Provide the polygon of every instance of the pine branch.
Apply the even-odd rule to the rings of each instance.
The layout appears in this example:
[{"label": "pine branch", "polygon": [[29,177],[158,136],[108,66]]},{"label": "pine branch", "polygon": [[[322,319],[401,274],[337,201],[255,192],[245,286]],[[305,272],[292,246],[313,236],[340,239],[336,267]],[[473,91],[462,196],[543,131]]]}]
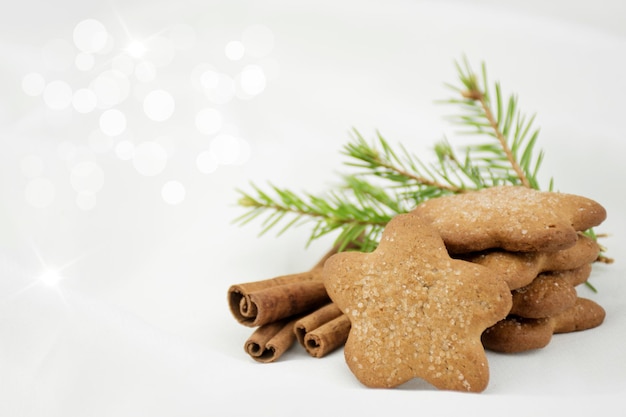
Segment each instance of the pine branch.
[{"label": "pine branch", "polygon": [[384,227],[399,209],[399,199],[391,196],[382,189],[354,178],[347,180],[350,189],[332,191],[322,196],[307,194],[301,196],[289,190],[270,185],[271,194],[252,184],[255,195],[239,190],[239,205],[249,210],[233,221],[235,224],[244,225],[263,215],[266,215],[261,224],[260,236],[279,226],[278,236],[293,227],[308,223],[313,224],[308,243],[337,230],[341,232],[337,240],[342,249],[349,244],[357,244],[361,251],[371,251],[376,247],[379,235]]},{"label": "pine branch", "polygon": [[346,165],[363,169],[362,175],[373,175],[399,184],[406,187],[433,188],[444,192],[455,193],[464,192],[463,188],[450,182],[442,182],[417,158],[409,153],[404,146],[398,144],[402,157],[398,155],[380,133],[377,133],[377,142],[369,145],[359,132],[354,130],[355,138],[344,147],[343,153],[355,161],[347,162]]},{"label": "pine branch", "polygon": [[[270,184],[270,191],[266,192],[252,183],[253,193],[240,191],[239,205],[248,210],[233,222],[243,225],[263,216],[260,235],[279,227],[278,236],[289,229],[306,224],[312,225],[307,245],[312,241],[328,234],[337,232],[336,244],[342,249],[349,245],[356,245],[360,251],[370,251],[374,249],[387,222],[396,215],[410,211],[417,205],[429,199],[501,185],[518,185],[539,189],[538,173],[543,159],[543,151],[535,152],[539,130],[533,127],[535,116],[527,117],[519,109],[517,96],[504,97],[499,83],[494,83],[493,94],[489,88],[486,69],[483,63],[480,80],[465,59],[462,64],[456,63],[460,86],[448,85],[457,95],[444,103],[455,105],[459,113],[450,120],[470,134],[489,140],[464,146],[460,155],[446,139],[434,145],[434,162],[427,163],[399,144],[395,150],[378,131],[374,141],[368,143],[358,131],[353,131],[352,139],[343,148],[342,153],[348,158],[344,165],[357,172],[342,175],[342,181],[337,188],[319,196],[282,189]],[[600,253],[598,261],[609,263],[613,261]],[[594,230],[588,230],[587,234],[597,240]],[[549,190],[553,190],[553,180],[549,179]]]},{"label": "pine branch", "polygon": [[452,122],[467,129],[466,133],[474,133],[493,137],[497,141],[492,143],[466,146],[466,150],[471,160],[484,171],[498,171],[494,178],[505,183],[539,189],[538,172],[543,159],[542,151],[535,156],[535,146],[540,130],[533,127],[535,116],[528,117],[519,110],[517,95],[510,95],[506,100],[503,96],[500,84],[496,82],[493,89],[493,97],[489,87],[486,68],[483,63],[481,80],[465,59],[462,65],[457,62],[456,66],[459,76],[460,86],[448,85],[457,95],[446,102],[454,105],[462,112],[451,118]]}]

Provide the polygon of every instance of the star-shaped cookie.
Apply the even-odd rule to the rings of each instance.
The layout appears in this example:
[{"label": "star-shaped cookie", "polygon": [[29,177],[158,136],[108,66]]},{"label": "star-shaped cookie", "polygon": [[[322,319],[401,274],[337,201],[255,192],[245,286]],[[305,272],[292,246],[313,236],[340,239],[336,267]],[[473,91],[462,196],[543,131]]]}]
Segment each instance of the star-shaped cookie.
[{"label": "star-shaped cookie", "polygon": [[507,283],[511,291],[528,285],[540,274],[546,272],[564,271],[580,268],[595,261],[600,253],[600,247],[596,241],[579,233],[576,245],[562,250],[550,252],[512,252],[497,249],[458,255],[458,258],[485,266],[499,274]]},{"label": "star-shaped cookie", "polygon": [[479,251],[492,248],[500,248],[510,251],[555,251],[571,247],[577,242],[578,231],[584,231],[603,222],[607,214],[603,206],[591,199],[576,195],[557,192],[540,191],[521,186],[498,186],[470,192],[431,199],[420,204],[413,211],[427,218],[440,233],[450,253],[457,254]]},{"label": "star-shaped cookie", "polygon": [[344,351],[346,361],[353,374],[365,385],[371,387],[395,387],[414,378],[422,378],[439,389],[478,392],[485,389],[489,380],[488,362],[480,339],[483,331],[505,317],[511,308],[511,293],[506,283],[485,267],[450,257],[438,232],[422,218],[414,214],[401,214],[392,219],[385,229],[378,247],[373,253],[348,252],[338,253],[327,260],[324,267],[324,283],[330,297],[351,320],[351,329]]}]

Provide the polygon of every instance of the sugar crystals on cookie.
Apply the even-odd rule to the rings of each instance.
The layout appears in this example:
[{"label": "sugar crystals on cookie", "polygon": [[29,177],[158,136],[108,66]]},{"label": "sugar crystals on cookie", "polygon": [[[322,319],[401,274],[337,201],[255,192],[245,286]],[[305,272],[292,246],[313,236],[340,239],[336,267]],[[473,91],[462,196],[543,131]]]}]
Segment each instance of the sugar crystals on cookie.
[{"label": "sugar crystals on cookie", "polygon": [[450,253],[458,254],[484,250],[491,248],[499,248],[510,251],[556,251],[576,245],[578,233],[598,225],[606,219],[606,211],[603,206],[588,198],[576,195],[557,192],[540,191],[520,186],[498,186],[470,192],[432,199],[416,206],[414,212],[428,219],[440,233]]},{"label": "sugar crystals on cookie", "polygon": [[511,293],[506,283],[486,267],[450,257],[438,232],[419,216],[414,214],[397,215],[387,226],[377,249],[371,253],[345,252],[334,255],[327,260],[324,269],[324,282],[330,297],[350,319],[351,327],[344,351],[347,364],[355,376],[365,385],[371,387],[395,387],[414,378],[421,378],[440,389],[479,392],[486,388],[489,378],[488,362],[480,339],[483,331],[505,317],[511,308]]}]

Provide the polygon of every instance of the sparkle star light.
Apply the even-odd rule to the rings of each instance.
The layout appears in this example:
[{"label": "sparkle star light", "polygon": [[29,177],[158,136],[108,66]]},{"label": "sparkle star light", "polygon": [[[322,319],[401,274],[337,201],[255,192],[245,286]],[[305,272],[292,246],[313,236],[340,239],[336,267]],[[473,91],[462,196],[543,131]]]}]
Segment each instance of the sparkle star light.
[{"label": "sparkle star light", "polygon": [[25,283],[12,291],[0,295],[0,301],[9,300],[14,300],[24,295],[28,292],[42,288],[57,294],[61,302],[67,307],[69,307],[63,283],[68,277],[66,274],[67,269],[71,267],[84,258],[88,254],[84,253],[62,264],[50,264],[45,260],[35,242],[30,242],[30,247],[38,265],[36,270],[17,264],[11,264],[4,268],[3,272],[8,272],[15,277],[24,279]]},{"label": "sparkle star light", "polygon": [[50,287],[54,287],[58,285],[64,278],[62,274],[58,270],[54,269],[45,269],[38,277],[39,282],[40,282],[46,286]]}]

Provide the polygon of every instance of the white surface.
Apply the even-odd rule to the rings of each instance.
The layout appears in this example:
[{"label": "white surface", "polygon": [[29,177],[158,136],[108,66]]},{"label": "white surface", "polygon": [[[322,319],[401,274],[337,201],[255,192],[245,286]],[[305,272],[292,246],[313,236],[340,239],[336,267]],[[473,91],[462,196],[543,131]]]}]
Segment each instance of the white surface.
[{"label": "white surface", "polygon": [[[465,1],[385,1],[249,2],[208,0],[96,2],[27,0],[13,3],[0,17],[0,416],[279,416],[327,414],[328,404],[356,415],[404,414],[453,415],[618,415],[614,403],[626,390],[624,241],[624,98],[626,94],[626,9],[622,1]],[[315,192],[325,189],[341,168],[340,150],[353,126],[370,138],[378,128],[388,140],[419,152],[453,131],[441,117],[450,110],[433,102],[448,96],[442,83],[456,80],[452,62],[466,54],[475,67],[484,59],[492,77],[520,96],[522,109],[537,114],[542,131],[539,146],[546,151],[543,179],[554,175],[558,189],[594,198],[608,208],[609,218],[597,231],[611,234],[604,242],[617,263],[595,268],[592,278],[597,295],[581,287],[579,293],[600,303],[608,311],[604,325],[587,332],[556,336],[544,350],[518,355],[489,354],[492,381],[484,394],[470,395],[434,391],[417,383],[393,391],[362,388],[347,370],[340,350],[323,359],[311,359],[297,346],[275,364],[256,364],[243,353],[243,342],[252,331],[237,324],[228,311],[225,293],[229,285],[308,269],[327,248],[330,241],[320,241],[305,250],[308,229],[297,229],[281,237],[257,237],[257,226],[235,227],[228,223],[237,215],[235,188],[246,188],[249,180]],[[239,82],[237,90],[201,91],[221,79],[207,68]],[[85,43],[85,19],[96,19],[95,34],[110,34]],[[56,271],[45,282],[38,280],[46,270]],[[112,67],[129,75],[110,77]],[[223,159],[217,166],[207,151]]]}]

